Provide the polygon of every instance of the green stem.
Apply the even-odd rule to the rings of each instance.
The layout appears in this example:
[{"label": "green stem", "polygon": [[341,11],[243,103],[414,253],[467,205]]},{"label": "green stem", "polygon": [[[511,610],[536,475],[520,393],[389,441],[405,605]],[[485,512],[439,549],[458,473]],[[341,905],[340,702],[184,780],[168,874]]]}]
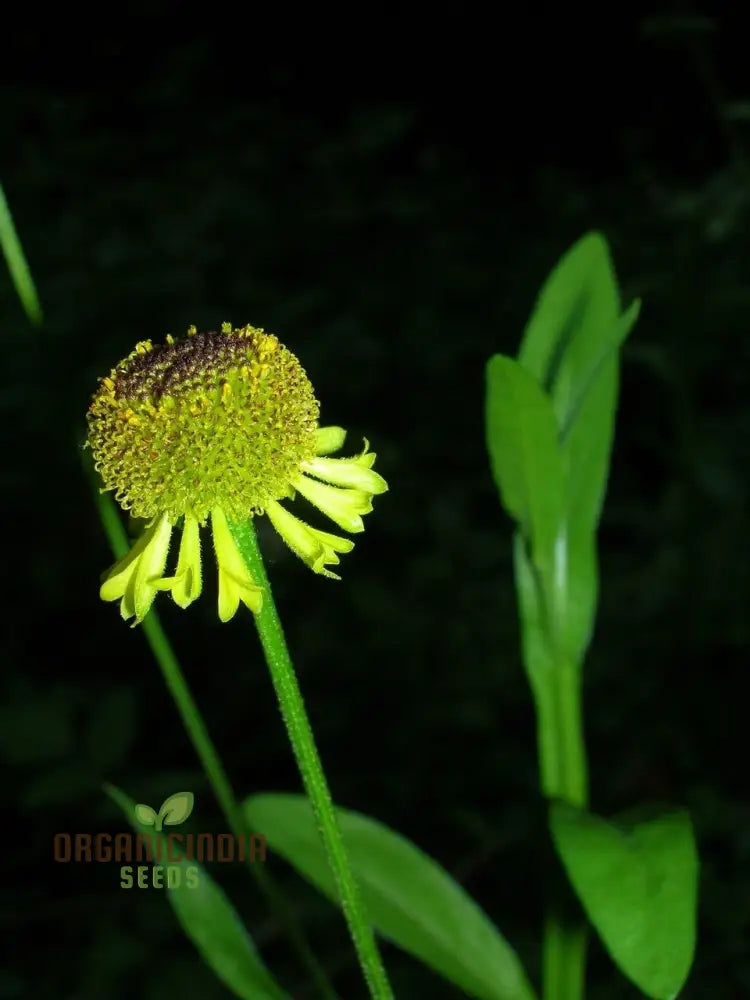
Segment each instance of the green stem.
[{"label": "green stem", "polygon": [[578,922],[571,923],[565,912],[565,908],[557,902],[550,902],[545,918],[542,962],[543,994],[544,1000],[576,1000],[584,996],[585,964],[587,937],[587,928]]},{"label": "green stem", "polygon": [[[581,688],[580,669],[564,660],[536,679],[535,688],[538,721],[541,782],[545,797],[562,799],[576,806],[585,807],[588,799],[586,759],[582,723]],[[581,1000],[584,994],[587,933],[586,926],[568,914],[570,907],[564,899],[554,898],[549,905],[545,920],[542,960],[543,1000]]]},{"label": "green stem", "polygon": [[[167,636],[156,614],[152,609],[143,621],[142,628],[190,739],[231,830],[236,836],[249,831],[225,770],[201,716]],[[261,866],[253,863],[248,859],[249,870],[297,952],[310,977],[326,1000],[339,1000],[324,971],[311,949],[301,928],[269,873]],[[97,500],[103,525],[116,558],[122,558],[128,551],[129,543],[115,506],[110,497],[99,494],[97,488]]]},{"label": "green stem", "polygon": [[263,588],[263,603],[261,612],[255,616],[256,625],[284,720],[308,798],[327,851],[329,863],[335,878],[342,907],[359,960],[373,1000],[390,1000],[393,996],[372,929],[366,915],[338,825],[332,800],[305,708],[257,542],[253,523],[252,519],[242,524],[229,524],[255,582]]},{"label": "green stem", "polygon": [[576,806],[585,807],[588,799],[588,777],[582,723],[580,672],[573,664],[559,661],[552,669],[533,672],[533,685],[537,714],[540,772],[543,794],[548,798],[559,798]]},{"label": "green stem", "polygon": [[[548,799],[560,799],[584,809],[588,800],[588,781],[582,711],[582,667],[565,656],[561,641],[567,604],[566,581],[564,576],[551,572],[543,575],[535,566],[519,533],[515,540],[516,577],[525,629],[533,634],[534,641],[525,642],[526,667],[533,693],[536,711],[540,781],[543,795]],[[543,1000],[581,1000],[584,993],[587,931],[569,888],[561,877],[550,889],[551,898],[545,918],[542,951]]]}]

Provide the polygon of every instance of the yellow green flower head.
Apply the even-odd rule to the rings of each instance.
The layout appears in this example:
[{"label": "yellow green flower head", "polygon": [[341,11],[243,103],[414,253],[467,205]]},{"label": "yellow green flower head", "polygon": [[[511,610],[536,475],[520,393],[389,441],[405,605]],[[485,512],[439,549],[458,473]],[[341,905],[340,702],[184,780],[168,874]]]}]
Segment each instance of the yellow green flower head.
[{"label": "yellow green flower head", "polygon": [[[219,616],[224,622],[233,616],[241,601],[254,612],[259,611],[262,597],[233,539],[229,523],[265,513],[292,550],[316,572],[338,579],[327,567],[339,563],[338,554],[352,550],[352,540],[315,529],[291,514],[279,501],[301,493],[346,532],[363,531],[362,515],[372,510],[372,497],[387,490],[386,483],[372,468],[376,456],[365,448],[359,456],[342,459],[325,457],[341,448],[346,434],[340,427],[318,427],[319,406],[310,383],[297,358],[273,336],[251,326],[233,329],[227,322],[219,332],[200,333],[192,326],[183,339],[168,336],[164,345],[143,341],[101,381],[88,411],[88,441],[105,490],[111,490],[122,507],[148,523],[129,554],[109,570],[100,589],[103,600],[120,600],[121,617],[141,622],[159,590],[169,590],[178,606],[187,607],[201,592],[200,528],[210,520],[219,573]],[[165,575],[172,529],[182,520],[182,535],[175,573]]]}]

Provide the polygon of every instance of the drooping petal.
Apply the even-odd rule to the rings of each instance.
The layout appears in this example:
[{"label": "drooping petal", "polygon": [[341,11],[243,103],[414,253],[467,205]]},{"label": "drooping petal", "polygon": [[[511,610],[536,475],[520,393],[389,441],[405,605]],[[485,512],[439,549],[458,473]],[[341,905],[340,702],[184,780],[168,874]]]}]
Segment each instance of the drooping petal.
[{"label": "drooping petal", "polygon": [[353,458],[342,458],[317,457],[301,462],[300,466],[302,470],[322,480],[340,487],[351,487],[368,492],[372,495],[382,494],[388,490],[387,482],[377,473],[370,468],[376,457],[374,453],[369,453],[365,450],[362,454]]},{"label": "drooping petal", "polygon": [[336,579],[341,579],[338,575],[326,569],[326,565],[335,565],[339,563],[338,553],[347,553],[353,549],[354,543],[350,540],[316,529],[297,518],[276,502],[272,501],[267,505],[266,513],[279,534],[294,553],[306,563],[314,572]]},{"label": "drooping petal", "polygon": [[261,610],[263,596],[261,588],[255,584],[231,534],[225,514],[221,508],[215,508],[211,513],[212,531],[219,573],[219,586],[218,609],[219,617],[222,622],[229,621],[237,611],[240,601],[253,613],[257,613]]},{"label": "drooping petal", "polygon": [[337,451],[343,446],[347,432],[343,428],[335,426],[317,428],[317,433],[316,455],[326,455]]},{"label": "drooping petal", "polygon": [[127,620],[135,615],[134,625],[142,621],[152,604],[157,592],[156,582],[163,572],[167,557],[172,527],[165,513],[152,521],[127,555],[109,570],[100,588],[100,597],[106,601],[121,599],[120,610],[122,618]]},{"label": "drooping petal", "polygon": [[202,580],[199,524],[195,517],[186,514],[182,533],[177,568],[174,576],[160,579],[154,584],[158,590],[170,590],[176,604],[183,609],[187,607],[200,595],[202,588]]},{"label": "drooping petal", "polygon": [[371,493],[360,490],[335,487],[310,478],[304,475],[299,475],[292,481],[298,491],[340,527],[351,532],[362,532],[364,528],[361,515],[372,511]]}]

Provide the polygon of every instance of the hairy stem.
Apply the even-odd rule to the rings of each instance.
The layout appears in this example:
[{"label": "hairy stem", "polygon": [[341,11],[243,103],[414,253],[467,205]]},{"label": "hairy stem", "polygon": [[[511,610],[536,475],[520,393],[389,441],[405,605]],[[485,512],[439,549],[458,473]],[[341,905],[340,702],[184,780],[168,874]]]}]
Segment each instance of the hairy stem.
[{"label": "hairy stem", "polygon": [[365,912],[339,828],[333,803],[302,697],[258,546],[252,519],[243,524],[229,524],[255,582],[263,588],[263,606],[255,621],[283,718],[308,798],[327,851],[329,863],[335,878],[342,908],[371,996],[375,1000],[390,1000],[393,994],[378,949],[373,931]]}]

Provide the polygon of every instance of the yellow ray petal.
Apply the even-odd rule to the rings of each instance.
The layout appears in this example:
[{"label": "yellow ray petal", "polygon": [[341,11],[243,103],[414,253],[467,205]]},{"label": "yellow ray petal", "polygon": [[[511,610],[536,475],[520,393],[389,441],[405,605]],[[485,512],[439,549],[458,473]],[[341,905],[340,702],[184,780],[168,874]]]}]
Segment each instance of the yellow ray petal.
[{"label": "yellow ray petal", "polygon": [[343,446],[347,433],[343,428],[336,426],[327,426],[329,427],[318,428],[316,432],[317,439],[316,450],[316,454],[321,455],[329,454],[337,451]]},{"label": "yellow ray petal", "polygon": [[165,512],[149,525],[127,555],[110,569],[100,588],[100,597],[106,601],[121,599],[120,614],[126,620],[135,615],[137,625],[145,617],[157,593],[155,582],[162,574],[167,558],[172,528]]},{"label": "yellow ray petal", "polygon": [[361,515],[372,511],[371,494],[362,490],[346,489],[328,485],[301,474],[292,481],[298,491],[340,527],[351,532],[360,532],[364,530]]},{"label": "yellow ray petal", "polygon": [[200,596],[202,588],[202,580],[199,525],[196,518],[186,515],[182,532],[177,568],[174,576],[160,579],[153,584],[159,590],[170,590],[175,604],[184,609]]},{"label": "yellow ray petal", "polygon": [[294,553],[306,563],[314,572],[336,579],[340,577],[326,569],[326,565],[336,565],[339,561],[337,553],[345,553],[351,551],[354,545],[352,541],[314,528],[297,518],[279,504],[274,501],[267,505],[266,513],[279,534]]},{"label": "yellow ray petal", "polygon": [[237,611],[240,601],[254,613],[258,613],[262,605],[262,589],[255,584],[231,534],[224,511],[216,507],[211,513],[212,530],[219,574],[219,596],[218,601],[219,617],[222,622],[229,621]]},{"label": "yellow ray petal", "polygon": [[300,466],[303,471],[336,486],[356,488],[374,495],[385,493],[388,489],[386,481],[370,467],[376,455],[363,452],[361,456],[353,458],[339,458],[317,457],[302,462]]}]

